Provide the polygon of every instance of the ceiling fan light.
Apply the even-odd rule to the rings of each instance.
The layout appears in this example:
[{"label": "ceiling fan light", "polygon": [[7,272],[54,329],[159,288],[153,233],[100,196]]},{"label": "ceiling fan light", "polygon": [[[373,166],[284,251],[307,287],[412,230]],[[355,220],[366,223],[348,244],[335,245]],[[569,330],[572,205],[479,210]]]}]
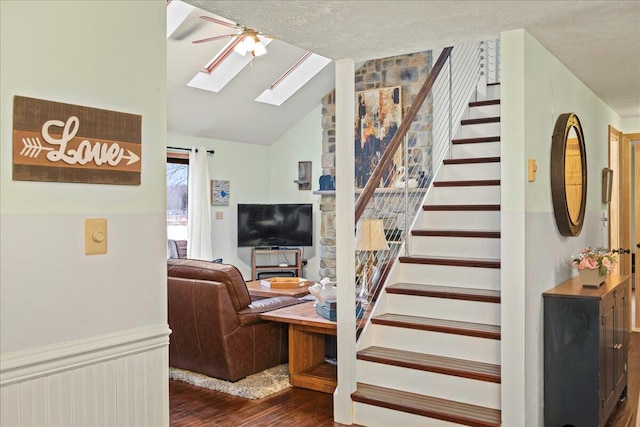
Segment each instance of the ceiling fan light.
[{"label": "ceiling fan light", "polygon": [[253,50],[256,43],[253,36],[246,36],[243,41],[244,46],[247,51],[251,51]]},{"label": "ceiling fan light", "polygon": [[242,42],[238,43],[234,48],[234,51],[240,55],[244,56],[247,52],[247,49],[245,44],[243,40]]},{"label": "ceiling fan light", "polygon": [[253,49],[253,55],[256,56],[261,56],[267,53],[266,47],[264,46],[262,42],[258,41],[255,45]]}]

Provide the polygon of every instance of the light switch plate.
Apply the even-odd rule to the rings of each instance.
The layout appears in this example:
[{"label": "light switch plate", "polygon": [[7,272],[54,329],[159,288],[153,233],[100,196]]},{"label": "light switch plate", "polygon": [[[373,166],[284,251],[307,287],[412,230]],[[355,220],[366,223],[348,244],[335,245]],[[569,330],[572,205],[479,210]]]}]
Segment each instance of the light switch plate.
[{"label": "light switch plate", "polygon": [[536,177],[537,167],[536,160],[534,159],[528,159],[528,181],[531,182],[535,181]]},{"label": "light switch plate", "polygon": [[222,211],[216,211],[215,214],[215,219],[217,220],[221,220],[225,217],[224,216]]},{"label": "light switch plate", "polygon": [[85,255],[106,254],[107,252],[107,218],[87,218],[85,221]]}]

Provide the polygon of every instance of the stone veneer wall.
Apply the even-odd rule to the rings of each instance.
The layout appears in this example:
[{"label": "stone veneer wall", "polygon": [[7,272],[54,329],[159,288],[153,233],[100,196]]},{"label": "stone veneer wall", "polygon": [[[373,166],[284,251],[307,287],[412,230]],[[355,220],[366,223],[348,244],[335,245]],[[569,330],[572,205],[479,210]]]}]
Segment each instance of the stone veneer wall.
[{"label": "stone veneer wall", "polygon": [[[388,87],[401,86],[402,90],[403,118],[432,67],[432,51],[426,51],[410,54],[367,61],[355,71],[355,92],[360,91]],[[409,152],[407,169],[409,174],[407,178],[416,178],[419,171],[426,171],[428,176],[432,176],[431,153],[432,100],[430,94],[419,111],[408,133]],[[335,213],[335,195],[322,195],[320,206],[321,213],[320,250],[320,277],[336,280]],[[322,148],[322,174],[335,176],[335,91],[323,97],[322,122],[323,133]],[[395,218],[385,218],[385,227],[404,229],[404,212],[395,212]],[[371,203],[386,203],[382,198],[376,198]]]}]

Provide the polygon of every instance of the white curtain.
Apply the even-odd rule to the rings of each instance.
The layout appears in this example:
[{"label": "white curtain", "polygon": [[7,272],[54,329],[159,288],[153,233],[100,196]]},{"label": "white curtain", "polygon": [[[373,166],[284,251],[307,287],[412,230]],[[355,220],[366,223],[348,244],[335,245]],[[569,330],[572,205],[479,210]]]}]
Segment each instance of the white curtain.
[{"label": "white curtain", "polygon": [[210,182],[209,178],[206,148],[201,147],[196,149],[192,149],[189,155],[188,212],[188,219],[187,258],[196,259],[213,261],[212,248],[211,221],[209,199],[209,190]]}]

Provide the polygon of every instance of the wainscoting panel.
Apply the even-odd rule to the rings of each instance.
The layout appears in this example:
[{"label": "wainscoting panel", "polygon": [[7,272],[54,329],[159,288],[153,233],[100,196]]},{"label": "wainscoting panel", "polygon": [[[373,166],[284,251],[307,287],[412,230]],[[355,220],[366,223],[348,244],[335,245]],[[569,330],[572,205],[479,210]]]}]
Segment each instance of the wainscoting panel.
[{"label": "wainscoting panel", "polygon": [[2,356],[2,369],[0,373],[0,425],[4,427],[87,426],[168,426],[168,327],[147,328],[104,337],[47,349]]}]

